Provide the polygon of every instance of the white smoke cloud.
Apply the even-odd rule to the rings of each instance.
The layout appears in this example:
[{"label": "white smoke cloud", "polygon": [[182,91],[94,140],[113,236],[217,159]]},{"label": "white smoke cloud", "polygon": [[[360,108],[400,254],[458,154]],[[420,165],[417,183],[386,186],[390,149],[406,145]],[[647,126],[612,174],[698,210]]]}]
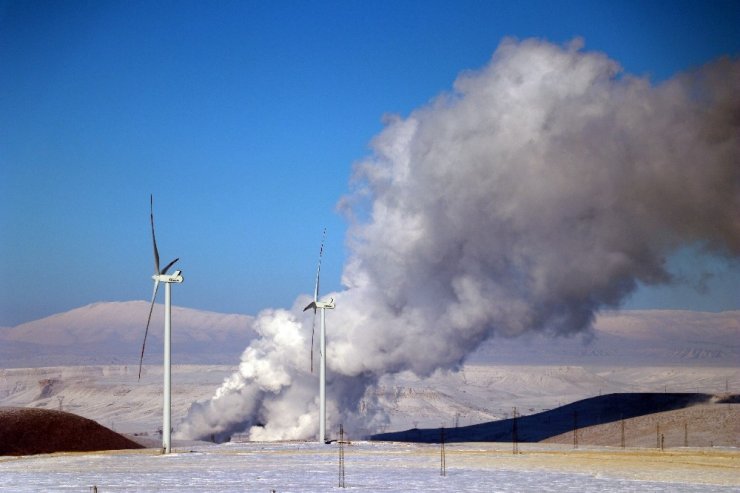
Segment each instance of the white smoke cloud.
[{"label": "white smoke cloud", "polygon": [[[454,368],[483,341],[495,335],[513,336],[530,330],[564,335],[589,329],[598,309],[616,306],[640,284],[671,283],[665,259],[680,247],[693,246],[730,258],[740,253],[740,61],[724,58],[655,86],[649,80],[622,73],[618,64],[603,54],[583,51],[579,41],[563,47],[535,40],[504,40],[483,70],[461,74],[451,91],[405,118],[393,116],[372,144],[373,154],[356,166],[352,192],[339,203],[351,223],[349,238],[351,254],[343,274],[344,291],[325,295],[335,297],[337,308],[328,312],[328,413],[331,431],[339,423],[369,430],[383,424],[383,415],[368,415],[366,388],[383,375],[408,370],[424,376],[439,368]],[[300,311],[309,298],[301,296],[291,310],[266,310],[255,319],[254,328],[260,335],[244,352],[239,370],[208,401],[194,404],[180,430],[181,437],[226,436],[246,430],[252,439],[296,439],[314,437],[318,429],[316,376],[308,372],[311,319]]]}]

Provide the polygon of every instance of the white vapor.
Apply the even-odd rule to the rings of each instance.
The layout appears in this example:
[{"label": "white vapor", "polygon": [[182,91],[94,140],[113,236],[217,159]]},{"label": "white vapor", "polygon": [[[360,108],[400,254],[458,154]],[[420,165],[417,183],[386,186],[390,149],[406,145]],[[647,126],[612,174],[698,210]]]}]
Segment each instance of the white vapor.
[{"label": "white vapor", "polygon": [[[368,414],[366,389],[384,374],[408,370],[424,376],[439,368],[454,368],[483,341],[496,335],[513,336],[532,330],[561,335],[589,329],[598,309],[618,306],[638,285],[672,282],[665,260],[680,247],[692,246],[732,259],[740,255],[740,66],[738,59],[721,59],[655,86],[649,80],[622,73],[618,64],[603,54],[583,51],[579,40],[563,47],[536,40],[504,40],[483,70],[461,74],[451,91],[405,117],[392,117],[372,144],[373,154],[355,167],[352,192],[339,203],[351,223],[349,241],[351,253],[343,274],[344,291],[324,295],[335,298],[337,308],[327,313],[329,431],[343,423],[356,429],[377,429],[385,416]],[[253,439],[302,439],[317,433],[317,377],[309,373],[310,316],[300,313],[309,297],[300,297],[290,310],[265,310],[255,319],[254,329],[260,336],[243,353],[241,365],[208,402],[195,403],[179,429],[181,437],[226,437],[243,430]]]}]

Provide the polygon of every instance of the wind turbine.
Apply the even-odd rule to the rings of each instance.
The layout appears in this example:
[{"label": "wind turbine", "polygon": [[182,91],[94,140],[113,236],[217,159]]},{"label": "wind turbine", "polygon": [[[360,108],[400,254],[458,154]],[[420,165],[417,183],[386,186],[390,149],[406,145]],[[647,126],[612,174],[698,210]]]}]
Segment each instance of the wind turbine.
[{"label": "wind turbine", "polygon": [[[315,316],[317,309],[321,310],[320,321],[320,358],[319,393],[320,405],[319,428],[319,442],[324,443],[326,440],[326,394],[325,390],[326,360],[326,342],[325,319],[325,309],[335,309],[333,297],[327,302],[319,300],[320,273],[324,242],[326,235],[326,228],[324,230],[320,251],[316,279],[313,301],[304,308],[304,312],[311,308],[314,310],[314,328],[315,326]],[[312,328],[311,365],[313,371],[313,326]]]},{"label": "wind turbine", "polygon": [[163,408],[163,421],[162,436],[164,453],[171,453],[171,364],[170,360],[171,352],[171,283],[183,283],[182,271],[177,270],[171,275],[167,274],[168,270],[177,262],[179,258],[173,260],[160,270],[159,255],[155,235],[153,209],[153,196],[150,194],[150,216],[154,256],[155,272],[153,276],[154,286],[140,359],[139,372],[139,380],[140,380],[147,335],[154,305],[160,282],[165,283],[165,316],[164,339],[164,385]]}]

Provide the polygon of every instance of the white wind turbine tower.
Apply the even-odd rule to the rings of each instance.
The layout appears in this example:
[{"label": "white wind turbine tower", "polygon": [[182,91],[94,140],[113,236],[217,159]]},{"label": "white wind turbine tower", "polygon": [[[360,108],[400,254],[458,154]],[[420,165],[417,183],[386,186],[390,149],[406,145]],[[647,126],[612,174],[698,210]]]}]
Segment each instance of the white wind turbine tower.
[{"label": "white wind turbine tower", "polygon": [[320,405],[319,428],[319,442],[323,444],[326,440],[326,394],[325,390],[326,358],[325,309],[335,309],[334,301],[332,297],[328,302],[318,300],[319,296],[320,277],[321,263],[323,252],[324,241],[326,236],[326,229],[324,229],[319,258],[316,279],[313,301],[304,308],[304,312],[312,307],[314,311],[314,327],[312,327],[311,366],[313,372],[313,329],[315,326],[315,315],[317,309],[321,310],[320,321],[320,358],[319,393]]},{"label": "white wind turbine tower", "polygon": [[169,276],[167,272],[180,258],[174,259],[161,270],[159,264],[159,255],[155,236],[153,210],[153,196],[150,195],[150,216],[154,256],[155,272],[153,276],[154,286],[140,359],[139,372],[139,380],[140,380],[147,335],[154,305],[160,282],[165,283],[165,316],[164,339],[164,364],[163,426],[162,431],[163,449],[164,453],[171,453],[171,364],[170,360],[171,352],[171,284],[184,282],[179,269]]}]

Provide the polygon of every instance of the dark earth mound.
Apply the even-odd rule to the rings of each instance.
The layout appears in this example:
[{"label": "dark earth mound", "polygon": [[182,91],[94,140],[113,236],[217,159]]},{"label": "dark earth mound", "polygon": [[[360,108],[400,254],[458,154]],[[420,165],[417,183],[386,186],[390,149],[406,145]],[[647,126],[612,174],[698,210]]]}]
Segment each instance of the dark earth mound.
[{"label": "dark earth mound", "polygon": [[142,446],[86,418],[62,411],[30,408],[8,407],[0,407],[0,455],[28,455],[59,452],[83,452],[143,448]]},{"label": "dark earth mound", "polygon": [[[576,429],[656,413],[675,410],[699,404],[713,402],[731,403],[737,401],[738,395],[728,395],[717,397],[711,394],[695,393],[615,393],[582,400],[551,410],[531,415],[455,428],[444,429],[444,441],[449,442],[539,442],[548,438]],[[373,435],[370,439],[380,441],[398,441],[432,443],[440,443],[442,435],[440,427],[432,429],[414,429]]]}]

